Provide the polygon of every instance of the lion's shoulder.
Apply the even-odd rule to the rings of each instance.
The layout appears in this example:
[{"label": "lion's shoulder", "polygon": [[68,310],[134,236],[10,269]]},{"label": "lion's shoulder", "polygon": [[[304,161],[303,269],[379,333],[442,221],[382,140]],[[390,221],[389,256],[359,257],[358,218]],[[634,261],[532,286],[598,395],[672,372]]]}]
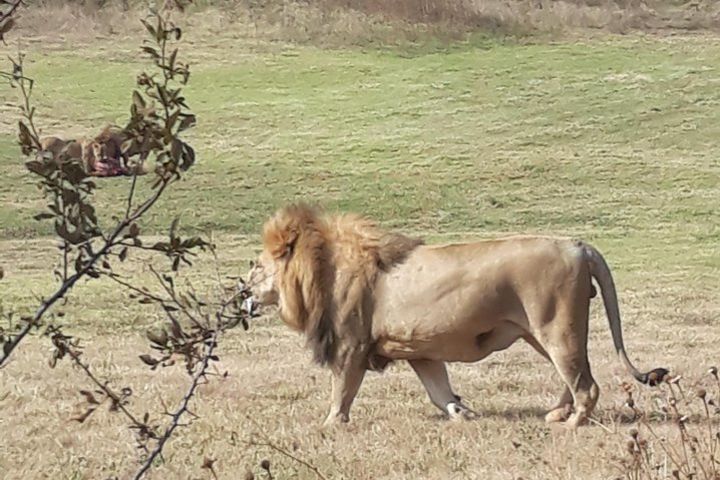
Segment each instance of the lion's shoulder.
[{"label": "lion's shoulder", "polygon": [[330,227],[330,236],[329,240],[337,253],[336,261],[351,267],[361,267],[365,269],[387,271],[395,265],[404,261],[411,252],[424,243],[422,239],[384,230],[375,222],[367,218],[353,214],[344,214],[331,217],[327,220]]}]

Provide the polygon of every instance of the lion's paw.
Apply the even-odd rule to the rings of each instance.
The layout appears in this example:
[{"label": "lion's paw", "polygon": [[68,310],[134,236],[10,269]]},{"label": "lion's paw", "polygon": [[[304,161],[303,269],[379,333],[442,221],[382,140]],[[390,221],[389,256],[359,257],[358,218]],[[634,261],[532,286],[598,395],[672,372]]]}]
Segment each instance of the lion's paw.
[{"label": "lion's paw", "polygon": [[572,412],[572,407],[570,404],[566,404],[566,405],[556,408],[548,412],[545,417],[545,423],[554,423],[565,422],[571,416]]},{"label": "lion's paw", "polygon": [[323,424],[323,428],[325,429],[348,423],[349,421],[349,415],[340,413],[335,414],[331,413],[326,419]]},{"label": "lion's paw", "polygon": [[461,404],[453,402],[447,403],[447,412],[451,420],[457,421],[466,420],[472,420],[477,418],[477,414],[473,411]]}]

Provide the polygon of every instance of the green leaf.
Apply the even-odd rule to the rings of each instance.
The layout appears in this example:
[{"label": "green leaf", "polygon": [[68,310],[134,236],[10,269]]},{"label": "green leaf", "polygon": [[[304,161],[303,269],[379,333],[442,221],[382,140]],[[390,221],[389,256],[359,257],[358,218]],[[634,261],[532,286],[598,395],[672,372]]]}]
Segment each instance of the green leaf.
[{"label": "green leaf", "polygon": [[191,114],[185,114],[180,122],[180,124],[178,128],[178,133],[183,131],[196,125],[196,116]]},{"label": "green leaf", "polygon": [[178,51],[178,50],[176,47],[171,54],[169,58],[168,65],[171,70],[175,68],[174,67]]},{"label": "green leaf", "polygon": [[183,152],[183,143],[176,138],[173,139],[171,144],[170,153],[171,157],[175,163],[178,163],[180,159]]},{"label": "green leaf", "polygon": [[167,90],[161,85],[157,85],[157,89],[158,97],[164,106],[168,104]]},{"label": "green leaf", "polygon": [[166,129],[171,132],[174,126],[180,115],[180,110],[177,110],[168,117],[166,124]]},{"label": "green leaf", "polygon": [[183,161],[180,165],[181,170],[186,171],[195,163],[195,151],[191,146],[187,144],[183,144],[184,148],[183,155],[182,154]]},{"label": "green leaf", "polygon": [[91,404],[99,404],[99,403],[92,393],[86,390],[79,390],[80,394],[84,396],[87,402]]},{"label": "green leaf", "polygon": [[42,212],[38,214],[33,216],[34,219],[38,221],[54,218],[55,214],[48,212]]},{"label": "green leaf", "polygon": [[47,169],[43,163],[35,160],[29,161],[25,163],[26,168],[33,173],[41,176],[45,176],[47,172]]},{"label": "green leaf", "polygon": [[95,407],[91,407],[93,408],[90,408],[84,413],[72,418],[71,420],[76,421],[79,423],[83,423],[95,410]]},{"label": "green leaf", "polygon": [[150,366],[156,366],[159,362],[158,360],[154,358],[147,354],[143,354],[138,357],[146,364]]},{"label": "green leaf", "polygon": [[128,235],[129,237],[134,238],[138,236],[140,232],[140,230],[137,224],[133,223],[134,224],[131,224],[129,228]]},{"label": "green leaf", "polygon": [[164,309],[164,310],[171,313],[180,310],[176,307],[171,305],[164,304],[162,305]]},{"label": "green leaf", "polygon": [[14,25],[14,21],[12,18],[8,18],[4,23],[0,24],[0,40],[2,40],[4,35],[4,34],[8,33],[13,27]]},{"label": "green leaf", "polygon": [[161,17],[158,14],[157,18],[157,22],[156,33],[155,37],[157,42],[160,43],[163,38],[164,38],[165,34],[163,22]]},{"label": "green leaf", "polygon": [[163,346],[167,344],[168,339],[167,332],[163,329],[154,331],[149,329],[146,333],[147,338],[152,342],[158,345]]},{"label": "green leaf", "polygon": [[23,121],[18,121],[19,134],[18,138],[21,146],[22,153],[25,155],[29,155],[35,149],[39,150],[39,144],[30,130]]},{"label": "green leaf", "polygon": [[154,60],[158,60],[160,59],[160,55],[157,51],[157,50],[151,47],[147,46],[143,46],[142,48],[141,46],[141,50],[150,55]]},{"label": "green leaf", "polygon": [[176,235],[175,235],[177,227],[179,223],[179,217],[176,217],[172,222],[170,228],[169,235],[171,239],[176,237]]},{"label": "green leaf", "polygon": [[146,104],[145,100],[142,96],[138,91],[133,91],[132,98],[133,103],[139,111],[145,108],[146,108]]},{"label": "green leaf", "polygon": [[141,20],[142,23],[150,34],[154,37],[156,37],[156,31],[154,27],[148,22],[144,20]]},{"label": "green leaf", "polygon": [[170,249],[170,245],[168,243],[164,242],[156,242],[151,248],[154,250],[162,252],[166,252]]}]

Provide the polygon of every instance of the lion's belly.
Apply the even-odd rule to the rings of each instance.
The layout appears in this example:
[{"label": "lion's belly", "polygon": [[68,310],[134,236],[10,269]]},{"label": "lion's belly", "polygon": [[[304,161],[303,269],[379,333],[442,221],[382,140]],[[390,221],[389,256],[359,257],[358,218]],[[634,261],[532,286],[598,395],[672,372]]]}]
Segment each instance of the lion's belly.
[{"label": "lion's belly", "polygon": [[449,334],[424,337],[403,338],[399,336],[389,336],[379,339],[376,344],[376,352],[381,356],[395,360],[406,359],[425,359],[449,361],[470,362],[479,360],[485,356],[479,356],[479,350],[475,341],[476,336],[468,335]]},{"label": "lion's belly", "polygon": [[522,329],[528,324],[524,309],[514,292],[511,280],[492,264],[479,266],[460,262],[429,265],[420,251],[418,256],[412,255],[408,261],[380,279],[377,284],[372,329],[376,353],[391,359],[408,359],[419,358],[449,361],[478,361],[493,351],[505,348],[522,334]]},{"label": "lion's belly", "polygon": [[440,294],[434,297],[428,292],[426,298],[430,297],[432,301],[428,303],[420,301],[414,297],[409,297],[406,302],[394,300],[392,305],[380,303],[377,307],[376,314],[373,324],[373,336],[376,351],[379,355],[393,359],[412,359],[416,358],[452,361],[472,362],[482,359],[495,349],[492,333],[502,330],[508,325],[512,323],[510,309],[498,304],[491,298],[479,299],[476,295],[470,300],[451,294]]},{"label": "lion's belly", "polygon": [[514,322],[510,321],[494,322],[492,329],[479,333],[474,329],[468,329],[463,331],[424,337],[416,335],[403,338],[389,335],[378,340],[375,351],[379,356],[391,359],[424,359],[454,362],[474,362],[482,359],[494,352],[507,348],[524,335],[523,329]]}]

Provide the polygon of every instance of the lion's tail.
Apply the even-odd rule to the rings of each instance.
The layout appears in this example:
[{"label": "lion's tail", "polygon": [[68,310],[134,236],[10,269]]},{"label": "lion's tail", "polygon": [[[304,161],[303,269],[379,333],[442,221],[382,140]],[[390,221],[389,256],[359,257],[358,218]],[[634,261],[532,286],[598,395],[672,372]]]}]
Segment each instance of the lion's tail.
[{"label": "lion's tail", "polygon": [[632,363],[628,357],[625,348],[622,335],[621,321],[615,284],[608,265],[604,258],[598,250],[588,244],[584,244],[584,254],[589,264],[591,276],[597,281],[600,288],[615,348],[622,362],[635,379],[642,383],[653,386],[659,384],[669,372],[663,368],[657,368],[645,373],[639,371]]}]

